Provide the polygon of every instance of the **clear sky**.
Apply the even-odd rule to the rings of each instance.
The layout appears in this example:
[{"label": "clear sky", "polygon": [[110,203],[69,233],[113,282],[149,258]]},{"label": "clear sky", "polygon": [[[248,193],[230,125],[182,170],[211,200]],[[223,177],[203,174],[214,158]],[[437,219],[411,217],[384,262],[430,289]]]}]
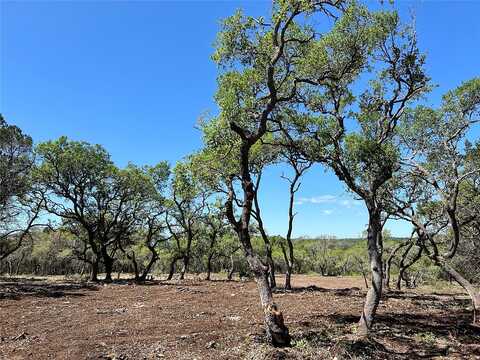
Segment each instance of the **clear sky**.
[{"label": "clear sky", "polygon": [[[238,7],[255,16],[268,14],[270,1],[12,1],[0,0],[0,111],[9,122],[19,126],[37,142],[65,135],[73,139],[102,144],[111,154],[114,161],[122,167],[129,161],[139,164],[153,164],[164,158],[172,163],[200,147],[200,134],[194,127],[199,116],[207,111],[216,111],[212,100],[216,85],[217,70],[210,57],[220,19],[232,14]],[[395,5],[406,22],[415,14],[419,46],[427,55],[427,71],[438,87],[429,98],[433,105],[438,103],[441,94],[464,80],[480,75],[480,0],[462,1],[397,1]],[[367,219],[363,205],[352,200],[334,176],[317,166],[305,177],[299,195],[295,235],[334,234],[340,236],[358,236],[365,227]],[[287,184],[279,178],[282,168],[271,168],[265,176],[262,194],[264,220],[270,233],[285,234],[287,214]],[[387,226],[395,235],[407,235],[410,227],[400,223],[391,223]],[[370,1],[369,6],[377,6],[378,2]]]}]

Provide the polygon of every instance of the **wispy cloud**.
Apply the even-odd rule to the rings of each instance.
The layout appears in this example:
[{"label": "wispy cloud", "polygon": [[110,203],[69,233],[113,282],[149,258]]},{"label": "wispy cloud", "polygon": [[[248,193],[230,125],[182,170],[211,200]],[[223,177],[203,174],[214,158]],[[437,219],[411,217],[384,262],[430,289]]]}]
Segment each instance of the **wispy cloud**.
[{"label": "wispy cloud", "polygon": [[321,196],[307,197],[302,197],[297,200],[296,200],[295,204],[297,205],[301,205],[307,203],[317,204],[330,203],[334,203],[338,200],[336,196],[332,195],[319,195]]},{"label": "wispy cloud", "polygon": [[294,205],[313,204],[334,204],[349,208],[356,206],[361,206],[362,202],[357,200],[351,199],[346,199],[342,197],[326,194],[328,195],[322,195],[311,197],[301,197],[296,200]]},{"label": "wispy cloud", "polygon": [[334,211],[330,209],[325,209],[327,210],[322,210],[322,214],[325,215],[331,215]]}]

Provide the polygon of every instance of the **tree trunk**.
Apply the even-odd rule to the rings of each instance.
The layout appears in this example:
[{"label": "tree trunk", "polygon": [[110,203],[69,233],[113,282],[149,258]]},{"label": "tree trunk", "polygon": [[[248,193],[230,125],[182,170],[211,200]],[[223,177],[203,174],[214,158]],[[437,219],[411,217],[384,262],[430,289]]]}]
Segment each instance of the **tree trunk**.
[{"label": "tree trunk", "polygon": [[406,283],[408,288],[409,286],[410,288],[410,283],[407,277],[406,276],[405,271],[419,260],[421,257],[423,249],[424,248],[420,247],[418,252],[417,253],[412,259],[411,261],[406,264],[405,265],[405,261],[408,255],[414,244],[410,243],[404,252],[399,266],[399,275],[398,277],[396,286],[397,290],[401,290],[401,282],[403,279]]},{"label": "tree trunk", "polygon": [[213,256],[213,252],[211,253],[210,253],[207,259],[207,273],[206,280],[210,281],[211,279],[211,264]]},{"label": "tree trunk", "polygon": [[169,270],[169,274],[167,278],[167,280],[172,280],[175,271],[175,267],[176,263],[179,259],[176,256],[175,259],[174,257],[170,263]]},{"label": "tree trunk", "polygon": [[105,277],[105,281],[108,282],[112,282],[112,278],[113,266],[114,259],[109,255],[106,248],[102,248],[102,257],[105,268],[106,275]]},{"label": "tree trunk", "polygon": [[381,214],[379,210],[375,208],[369,208],[369,220],[367,240],[368,246],[368,252],[372,277],[371,282],[371,286],[367,293],[361,317],[359,322],[358,333],[359,336],[368,336],[372,329],[376,313],[382,294],[383,276],[382,253],[383,248],[382,239],[382,233]]},{"label": "tree trunk", "polygon": [[226,213],[227,217],[237,233],[249,266],[255,277],[264,314],[267,340],[274,346],[289,346],[291,340],[288,329],[285,325],[282,313],[274,302],[270,285],[268,280],[268,267],[263,264],[259,257],[255,252],[251,243],[249,228],[253,202],[256,196],[256,191],[251,180],[249,161],[249,151],[252,144],[249,139],[243,138],[241,149],[241,174],[243,194],[242,214],[240,220],[236,220],[233,208],[234,190],[232,181],[228,185],[229,189],[228,198],[226,205]]},{"label": "tree trunk", "polygon": [[145,282],[147,277],[151,270],[151,269],[155,263],[158,259],[158,257],[154,255],[153,255],[150,260],[147,266],[142,273],[139,278],[140,283],[141,282]]},{"label": "tree trunk", "polygon": [[187,272],[190,259],[191,258],[187,255],[186,255],[184,256],[183,257],[183,264],[182,269],[180,275],[180,280],[184,280]]},{"label": "tree trunk", "polygon": [[254,274],[257,285],[264,314],[264,321],[266,328],[266,333],[267,339],[273,346],[288,346],[290,343],[290,337],[288,329],[284,323],[283,315],[276,304],[274,303],[271,288],[269,282],[268,269],[257,256],[247,255],[247,260]]},{"label": "tree trunk", "polygon": [[98,282],[98,278],[99,262],[98,258],[94,258],[91,264],[91,281],[96,282]]},{"label": "tree trunk", "polygon": [[140,281],[140,275],[137,261],[136,260],[134,252],[131,257],[131,261],[133,265],[134,271],[135,281]]},{"label": "tree trunk", "polygon": [[[291,276],[293,268],[293,264],[291,262],[284,246],[282,242],[281,247],[284,258],[286,266],[285,279],[285,290],[290,290],[292,289],[291,284]],[[290,253],[293,257],[293,248],[290,248],[291,241],[290,243],[289,241],[289,247]]]},{"label": "tree trunk", "polygon": [[267,247],[267,258],[269,270],[268,272],[270,287],[275,290],[276,286],[275,269],[275,265],[273,260],[272,253],[271,245],[269,244]]},{"label": "tree trunk", "polygon": [[401,248],[407,246],[408,243],[404,243],[398,244],[392,251],[387,259],[385,263],[384,276],[384,288],[389,290],[390,288],[390,280],[391,264],[397,253]]},{"label": "tree trunk", "polygon": [[260,184],[262,173],[261,172],[257,175],[257,179],[253,196],[254,206],[255,204],[255,210],[256,214],[255,217],[257,221],[259,230],[265,245],[265,249],[268,266],[269,267],[268,276],[271,289],[272,288],[276,288],[275,270],[275,266],[272,255],[272,248],[270,240],[264,228],[260,207],[258,201],[258,191]]},{"label": "tree trunk", "polygon": [[268,265],[268,275],[269,283],[271,288],[276,288],[275,270],[275,266],[272,255],[272,248],[271,243],[263,227],[263,223],[260,216],[260,211],[258,205],[257,199],[255,199],[257,211],[257,220],[262,238],[264,242],[265,246],[266,257]]},{"label": "tree trunk", "polygon": [[466,279],[459,273],[449,265],[445,262],[436,258],[435,263],[450,276],[467,292],[470,297],[472,301],[473,309],[473,324],[480,325],[480,294],[477,290],[472,283],[471,283]]},{"label": "tree trunk", "polygon": [[229,272],[227,278],[230,281],[232,281],[234,272],[234,259],[233,252],[230,256],[230,267]]}]

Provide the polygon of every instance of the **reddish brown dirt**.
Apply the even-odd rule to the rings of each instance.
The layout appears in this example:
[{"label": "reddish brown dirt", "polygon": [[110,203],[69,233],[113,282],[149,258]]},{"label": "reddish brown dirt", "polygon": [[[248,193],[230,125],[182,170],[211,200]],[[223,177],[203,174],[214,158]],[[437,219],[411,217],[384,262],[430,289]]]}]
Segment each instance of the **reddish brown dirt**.
[{"label": "reddish brown dirt", "polygon": [[144,285],[124,283],[101,285],[19,279],[0,281],[0,359],[214,359],[300,359],[359,358],[370,359],[459,358],[480,359],[480,330],[469,324],[471,315],[468,311],[469,301],[456,290],[442,291],[441,295],[424,291],[393,292],[386,296],[379,310],[375,336],[370,341],[357,341],[353,335],[364,297],[363,280],[359,278],[331,278],[315,276],[296,276],[294,284],[297,289],[292,292],[277,291],[275,297],[282,310],[293,337],[293,347],[286,349],[272,349],[263,343],[262,318],[255,282],[204,281],[191,279],[180,282],[154,282]]}]

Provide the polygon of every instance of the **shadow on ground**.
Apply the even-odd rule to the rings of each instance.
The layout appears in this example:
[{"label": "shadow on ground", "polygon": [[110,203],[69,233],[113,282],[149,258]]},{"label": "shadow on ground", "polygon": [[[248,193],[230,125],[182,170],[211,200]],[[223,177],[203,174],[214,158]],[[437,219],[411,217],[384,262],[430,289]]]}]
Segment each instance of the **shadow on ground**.
[{"label": "shadow on ground", "polygon": [[51,283],[36,279],[20,278],[0,278],[0,299],[6,299],[19,300],[25,297],[36,297],[59,298],[67,296],[85,296],[83,290],[95,291],[99,288],[91,283],[70,282],[66,281],[61,283]]}]

